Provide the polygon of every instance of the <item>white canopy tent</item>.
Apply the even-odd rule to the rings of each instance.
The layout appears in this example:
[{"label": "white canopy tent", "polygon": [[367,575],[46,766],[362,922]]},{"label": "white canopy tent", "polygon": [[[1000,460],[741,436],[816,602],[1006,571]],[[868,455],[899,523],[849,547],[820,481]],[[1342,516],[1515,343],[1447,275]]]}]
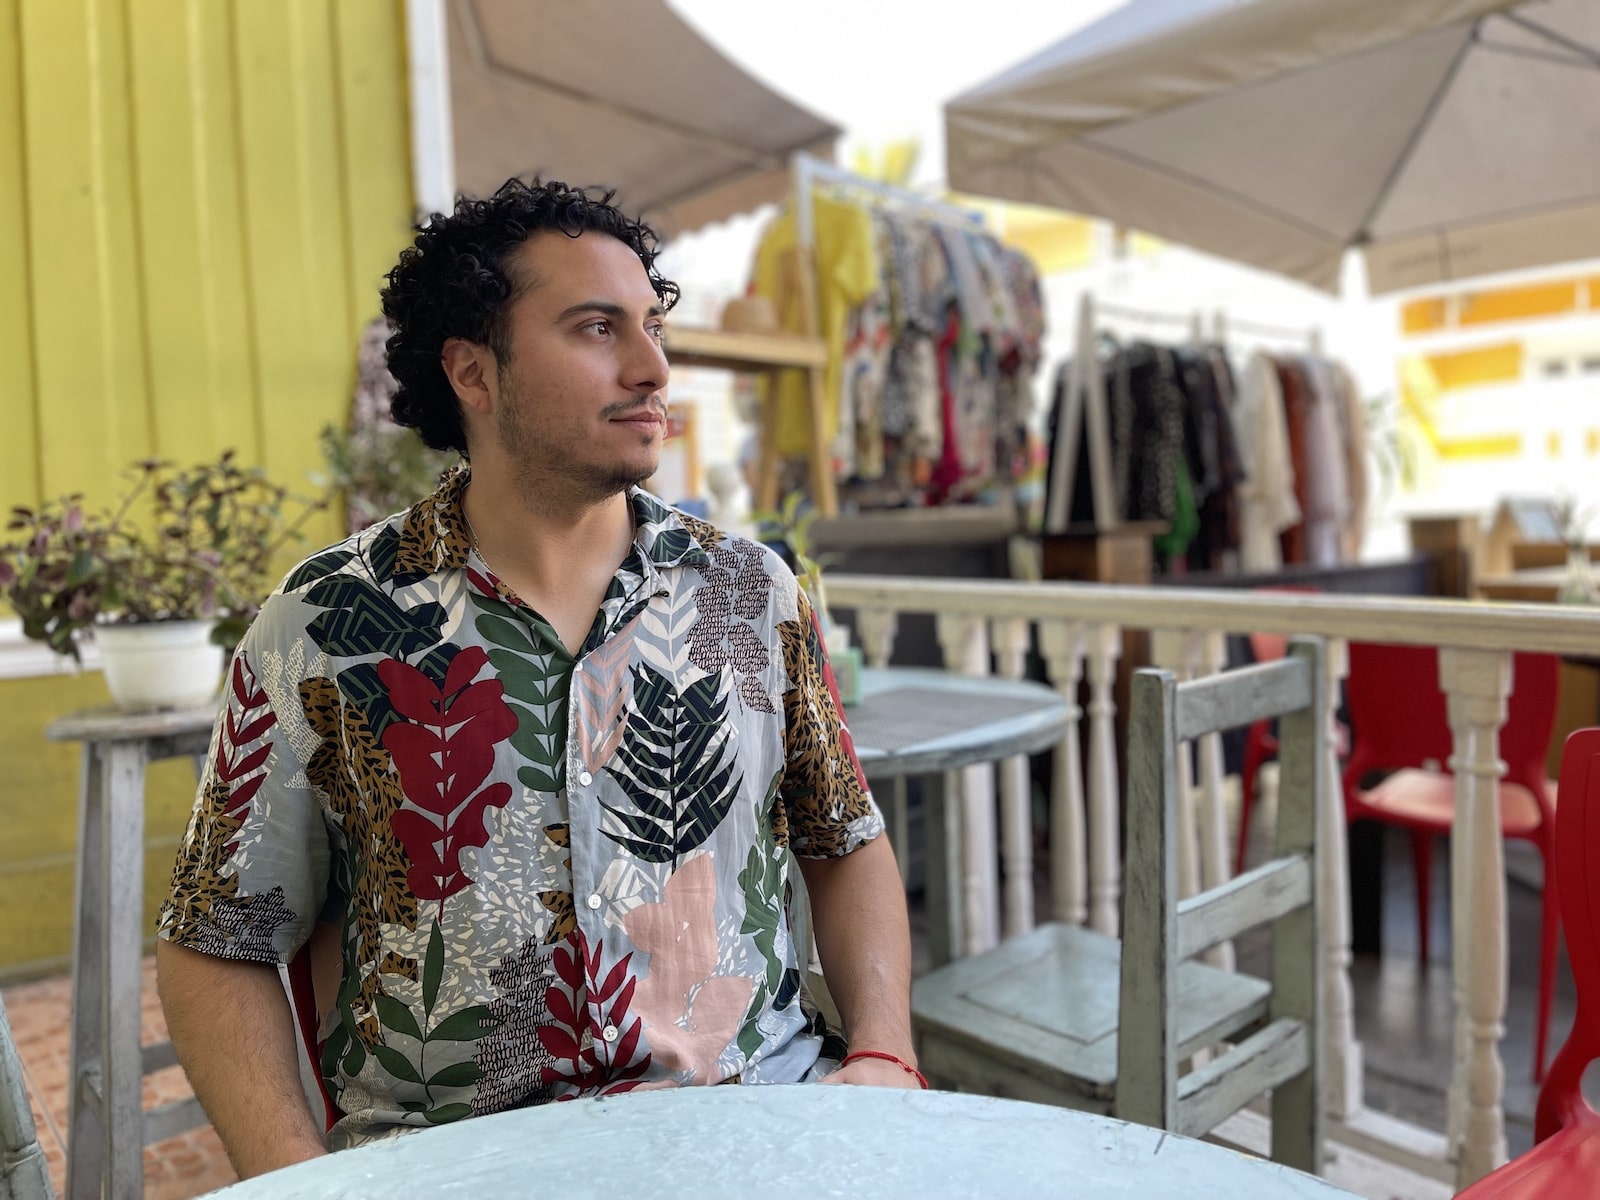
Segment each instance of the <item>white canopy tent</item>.
[{"label": "white canopy tent", "polygon": [[1600,0],[1132,0],[1122,8],[945,105],[949,182],[958,190],[1096,215],[1336,292],[1344,250],[1363,249],[1372,293],[1600,255]]},{"label": "white canopy tent", "polygon": [[513,175],[541,174],[573,184],[614,186],[626,211],[642,211],[660,230],[679,234],[786,196],[790,188],[789,159],[796,150],[830,159],[839,129],[773,92],[711,46],[661,0],[606,0],[602,5],[554,0],[448,0],[446,27],[456,184],[462,192],[485,195]]}]

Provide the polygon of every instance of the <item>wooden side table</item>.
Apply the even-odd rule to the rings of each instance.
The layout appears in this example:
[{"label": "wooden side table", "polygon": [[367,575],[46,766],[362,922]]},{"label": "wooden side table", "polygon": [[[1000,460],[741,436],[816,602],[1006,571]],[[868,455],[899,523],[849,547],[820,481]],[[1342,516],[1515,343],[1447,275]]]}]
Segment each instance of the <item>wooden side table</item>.
[{"label": "wooden side table", "polygon": [[67,1194],[70,1200],[139,1200],[143,1193],[142,1152],[144,1145],[208,1123],[197,1100],[191,1099],[143,1112],[141,1101],[142,1076],[177,1063],[170,1042],[141,1045],[140,965],[142,940],[145,770],[151,761],[180,756],[202,757],[207,751],[216,710],[210,704],[199,709],[131,715],[110,708],[83,711],[58,720],[45,731],[48,739],[83,743],[72,977],[71,1065],[67,1151]]}]

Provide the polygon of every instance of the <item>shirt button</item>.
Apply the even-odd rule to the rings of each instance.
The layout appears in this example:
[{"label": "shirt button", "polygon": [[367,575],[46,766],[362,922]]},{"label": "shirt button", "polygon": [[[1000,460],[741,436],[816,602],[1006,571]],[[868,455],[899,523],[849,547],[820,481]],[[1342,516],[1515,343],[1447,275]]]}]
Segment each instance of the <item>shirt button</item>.
[{"label": "shirt button", "polygon": [[618,1035],[618,1029],[613,1025],[609,1024],[604,1027],[602,1034],[602,1038],[608,1043],[616,1042]]},{"label": "shirt button", "polygon": [[591,909],[597,909],[601,907],[602,901],[602,897],[598,894],[592,894],[586,899],[587,906]]},{"label": "shirt button", "polygon": [[592,782],[592,775],[586,771],[579,773],[578,781],[581,786],[589,786]]},{"label": "shirt button", "polygon": [[577,661],[574,665],[573,669],[574,673],[578,673],[582,671],[584,667],[584,663],[581,661]]}]

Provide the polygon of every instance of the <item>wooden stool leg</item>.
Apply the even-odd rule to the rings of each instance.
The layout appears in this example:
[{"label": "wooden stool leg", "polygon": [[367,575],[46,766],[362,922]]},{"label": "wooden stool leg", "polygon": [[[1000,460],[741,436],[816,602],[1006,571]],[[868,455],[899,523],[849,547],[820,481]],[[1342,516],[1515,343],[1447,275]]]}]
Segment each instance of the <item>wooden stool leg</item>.
[{"label": "wooden stool leg", "polygon": [[75,933],[67,1192],[71,1200],[137,1200],[142,1194],[143,1130],[141,1104],[142,1054],[140,1039],[140,957],[142,916],[143,794],[145,751],[143,744],[88,743],[84,751]]},{"label": "wooden stool leg", "polygon": [[104,928],[108,880],[103,813],[106,799],[107,765],[94,743],[84,744],[80,780],[80,812],[73,955],[69,1111],[66,1191],[71,1200],[99,1200],[104,1162],[102,1095],[104,1048],[102,1014],[105,1010]]},{"label": "wooden stool leg", "polygon": [[143,1193],[142,1154],[144,1143],[142,1102],[141,975],[143,920],[144,793],[146,746],[142,743],[115,743],[108,748],[107,805],[103,813],[108,867],[106,928],[105,1125],[110,1184],[111,1200],[139,1200]]}]

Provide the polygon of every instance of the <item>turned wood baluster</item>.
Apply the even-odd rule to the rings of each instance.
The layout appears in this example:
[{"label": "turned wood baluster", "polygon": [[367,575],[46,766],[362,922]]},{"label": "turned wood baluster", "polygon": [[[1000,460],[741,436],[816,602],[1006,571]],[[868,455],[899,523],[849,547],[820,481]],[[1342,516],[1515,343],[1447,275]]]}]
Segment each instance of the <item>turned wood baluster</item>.
[{"label": "turned wood baluster", "polygon": [[[993,777],[991,765],[981,764],[946,773],[947,796],[958,801],[962,814],[962,895],[966,954],[980,953],[999,942],[999,882]],[[947,670],[980,677],[990,674],[986,627],[982,617],[940,612],[936,619],[936,632]]]},{"label": "turned wood baluster", "polygon": [[1107,624],[1089,631],[1089,699],[1090,735],[1088,761],[1089,916],[1092,929],[1116,937],[1120,922],[1120,795],[1115,737],[1115,703],[1113,690],[1121,651],[1121,631],[1119,625]]},{"label": "turned wood baluster", "polygon": [[[891,656],[894,638],[897,631],[897,613],[887,609],[860,609],[856,615],[856,635],[867,665],[876,668],[887,667]],[[896,776],[889,785],[889,793],[886,799],[886,818],[903,885],[908,885],[910,864],[909,829],[907,782],[905,776]]]},{"label": "turned wood baluster", "polygon": [[1085,625],[1052,620],[1039,625],[1040,650],[1050,679],[1067,706],[1067,726],[1054,758],[1050,816],[1050,853],[1054,919],[1073,925],[1083,925],[1087,919],[1087,851],[1085,827],[1085,807],[1079,733],[1082,710],[1078,699],[1089,637]]},{"label": "turned wood baluster", "polygon": [[[1178,896],[1183,899],[1195,895],[1201,888],[1199,845],[1194,801],[1195,787],[1193,760],[1189,746],[1179,746],[1177,759],[1178,765],[1177,825],[1178,831]],[[1183,630],[1153,630],[1151,636],[1151,658],[1155,665],[1173,673],[1181,682],[1192,677],[1191,665],[1188,659],[1188,637]]]},{"label": "turned wood baluster", "polygon": [[[1004,872],[1004,933],[1009,939],[1034,928],[1033,856],[1031,785],[1028,756],[1016,754],[1000,763],[1000,814],[1002,861]],[[1008,680],[1023,680],[1025,673],[1025,661],[1030,642],[1030,622],[1024,618],[996,618],[990,622],[990,634],[999,674]]]},{"label": "turned wood baluster", "polygon": [[1339,1121],[1357,1116],[1363,1106],[1363,1050],[1354,1033],[1353,999],[1350,981],[1351,947],[1346,827],[1338,746],[1338,711],[1342,697],[1342,684],[1348,673],[1348,647],[1343,639],[1329,639],[1325,646],[1327,737],[1326,794],[1318,797],[1319,924],[1323,965],[1321,980],[1324,1000],[1322,1018],[1323,1069],[1326,1116]]},{"label": "turned wood baluster", "polygon": [[[1470,1029],[1467,989],[1470,928],[1466,919],[1471,870],[1471,845],[1458,811],[1453,820],[1458,835],[1449,840],[1451,912],[1451,978],[1453,1025],[1453,1071],[1447,1090],[1447,1114],[1446,1133],[1449,1159],[1459,1165],[1461,1145],[1465,1130],[1467,1103],[1466,1071],[1458,1068],[1470,1058]],[[1466,740],[1465,709],[1460,697],[1446,691],[1447,722],[1451,730],[1453,751]],[[1453,752],[1448,765],[1452,773],[1459,769],[1459,756]]]},{"label": "turned wood baluster", "polygon": [[[1225,770],[1221,733],[1210,733],[1201,737],[1197,743],[1199,778],[1199,818],[1198,835],[1202,886],[1208,890],[1226,882],[1232,875],[1224,797]],[[1221,673],[1227,666],[1226,635],[1220,631],[1188,631],[1185,640],[1185,659],[1192,678]],[[1206,961],[1222,969],[1233,970],[1235,966],[1235,951],[1232,941],[1215,946],[1203,956]]]},{"label": "turned wood baluster", "polygon": [[1502,1107],[1504,1076],[1498,1043],[1503,1039],[1507,961],[1503,851],[1498,795],[1499,781],[1507,769],[1498,754],[1498,730],[1504,724],[1511,685],[1512,659],[1511,652],[1440,647],[1441,684],[1460,707],[1453,764],[1456,799],[1453,833],[1468,844],[1469,861],[1461,907],[1452,911],[1452,922],[1471,932],[1459,942],[1467,958],[1454,967],[1466,980],[1467,1057],[1456,1062],[1458,1076],[1464,1075],[1465,1102],[1456,1183],[1461,1189],[1480,1179],[1506,1160],[1507,1151]]}]

